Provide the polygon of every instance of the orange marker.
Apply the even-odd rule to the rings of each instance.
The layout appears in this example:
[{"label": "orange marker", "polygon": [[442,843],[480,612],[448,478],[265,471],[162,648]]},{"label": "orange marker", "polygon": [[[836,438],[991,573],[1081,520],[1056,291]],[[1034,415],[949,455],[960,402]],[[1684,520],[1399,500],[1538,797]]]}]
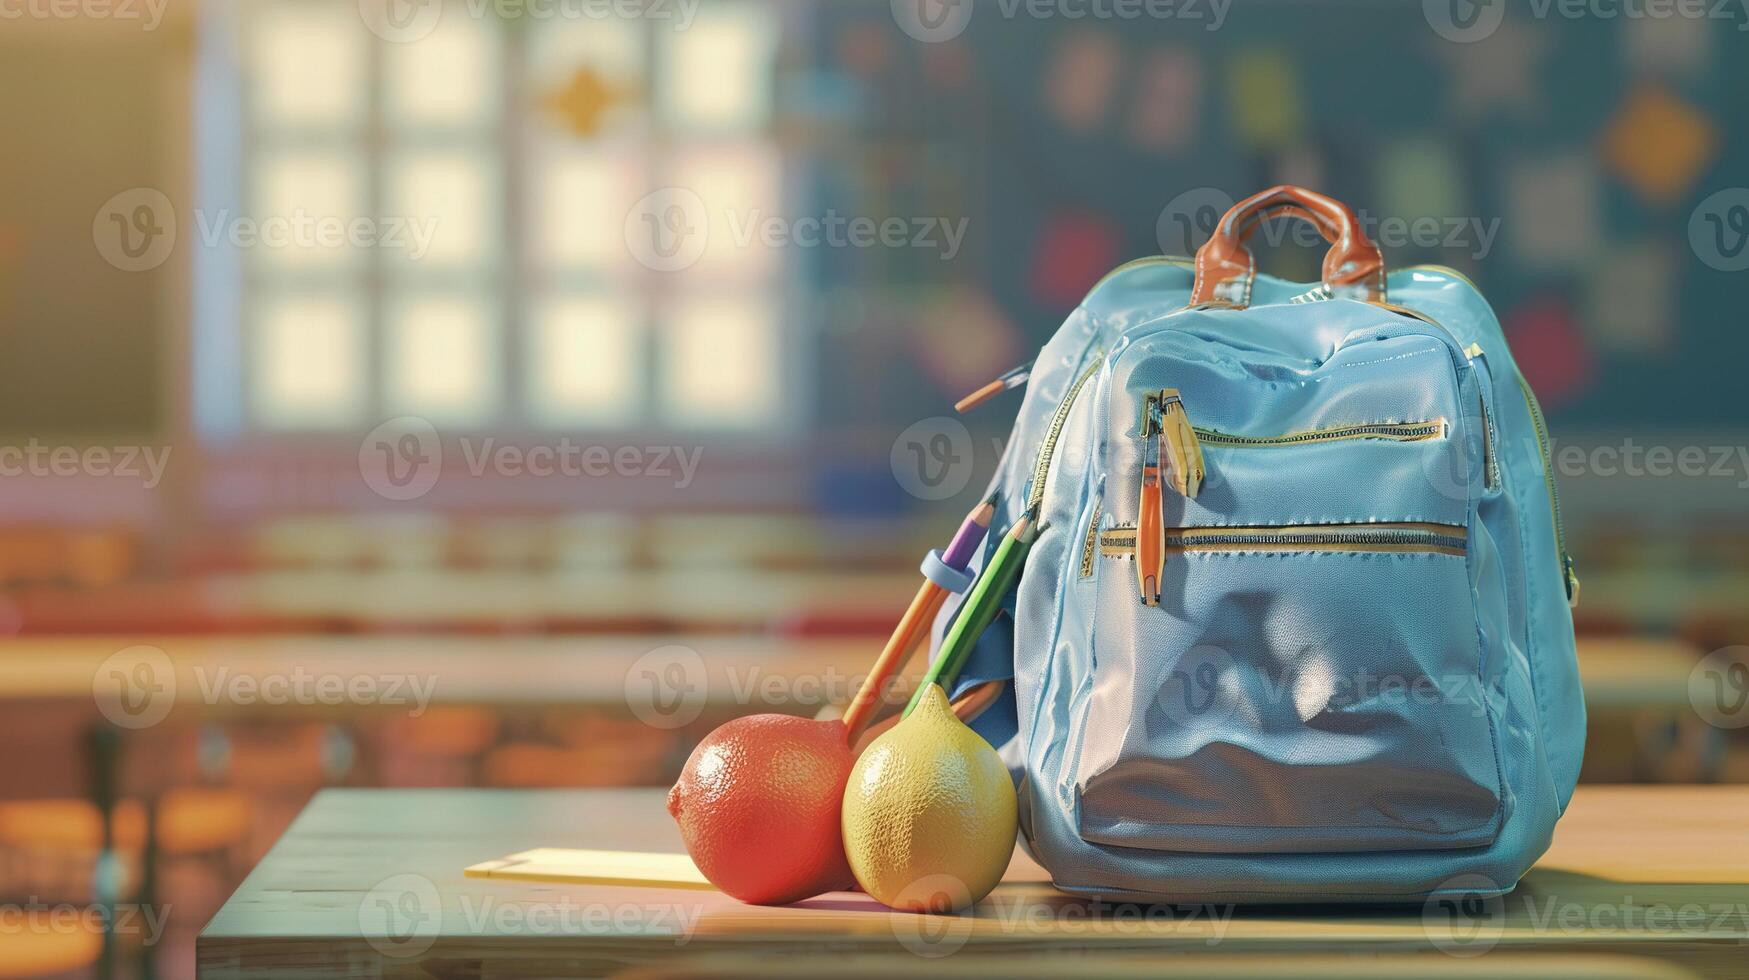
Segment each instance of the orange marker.
[{"label": "orange marker", "polygon": [[[927,633],[950,590],[932,578],[926,578],[910,604],[863,684],[856,693],[843,718],[849,742],[854,745],[861,731],[873,717],[889,679],[903,669],[915,649]],[[985,501],[967,515],[945,552],[930,556],[951,571],[963,573],[969,564],[973,553],[982,542],[994,511],[993,502]]]}]

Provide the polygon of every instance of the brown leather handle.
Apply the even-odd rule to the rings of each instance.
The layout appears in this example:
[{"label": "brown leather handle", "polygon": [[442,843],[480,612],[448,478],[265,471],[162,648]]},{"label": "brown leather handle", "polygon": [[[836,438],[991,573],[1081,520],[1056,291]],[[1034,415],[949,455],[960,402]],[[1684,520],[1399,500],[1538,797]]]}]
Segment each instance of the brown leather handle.
[{"label": "brown leather handle", "polygon": [[1197,251],[1191,304],[1224,303],[1240,307],[1249,306],[1255,274],[1255,260],[1244,241],[1262,221],[1271,217],[1290,216],[1312,221],[1331,246],[1323,261],[1322,278],[1334,295],[1371,302],[1385,302],[1385,273],[1382,255],[1376,244],[1367,238],[1354,211],[1332,198],[1294,185],[1278,185],[1235,204],[1222,218],[1210,239]]}]

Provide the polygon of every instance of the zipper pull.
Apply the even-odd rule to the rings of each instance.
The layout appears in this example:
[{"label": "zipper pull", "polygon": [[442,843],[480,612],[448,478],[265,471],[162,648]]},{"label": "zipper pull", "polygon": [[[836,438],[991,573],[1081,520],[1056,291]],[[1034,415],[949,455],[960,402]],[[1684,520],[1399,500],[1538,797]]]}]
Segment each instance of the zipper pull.
[{"label": "zipper pull", "polygon": [[1004,391],[1026,384],[1029,380],[1033,362],[1027,362],[1008,371],[956,402],[954,407],[956,412],[963,413],[977,407]]},{"label": "zipper pull", "polygon": [[1204,477],[1204,463],[1200,444],[1178,391],[1174,389],[1163,389],[1158,397],[1160,453],[1170,472],[1173,485],[1185,498],[1194,498],[1200,490]]},{"label": "zipper pull", "polygon": [[1162,526],[1162,502],[1159,451],[1162,443],[1160,403],[1158,395],[1150,394],[1145,398],[1141,426],[1143,462],[1135,545],[1135,562],[1141,601],[1148,606],[1158,605],[1160,597],[1160,583],[1164,569],[1164,530]]}]

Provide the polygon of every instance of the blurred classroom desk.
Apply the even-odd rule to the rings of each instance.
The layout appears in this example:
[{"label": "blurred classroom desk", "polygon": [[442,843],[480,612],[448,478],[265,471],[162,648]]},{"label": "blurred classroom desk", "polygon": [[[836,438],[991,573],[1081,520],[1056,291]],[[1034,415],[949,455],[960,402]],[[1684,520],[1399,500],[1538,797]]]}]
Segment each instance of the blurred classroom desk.
[{"label": "blurred classroom desk", "polygon": [[912,564],[869,570],[700,566],[684,568],[529,571],[506,569],[304,569],[224,573],[165,583],[127,583],[95,589],[44,587],[19,590],[0,610],[0,621],[28,634],[118,633],[123,634],[287,632],[324,633],[414,629],[484,632],[700,632],[711,631],[868,632],[891,628],[905,609],[921,578]]},{"label": "blurred classroom desk", "polygon": [[1679,639],[1638,636],[1600,636],[1579,638],[1579,666],[1587,707],[1591,709],[1687,709],[1689,705],[1689,680],[1702,655],[1693,645]]},{"label": "blurred classroom desk", "polygon": [[[686,682],[703,688],[707,703],[728,703],[755,681],[805,693],[798,681],[819,681],[840,701],[849,696],[842,688],[866,674],[885,638],[884,632],[862,635],[801,637],[711,633],[549,636],[521,636],[381,634],[357,636],[254,635],[243,636],[173,635],[124,638],[108,635],[29,637],[0,640],[0,700],[87,700],[92,697],[95,672],[115,653],[137,643],[162,649],[176,672],[177,691],[197,692],[222,669],[226,676],[278,676],[296,668],[307,675],[339,678],[401,676],[433,679],[433,702],[487,705],[606,706],[624,704],[628,675],[678,662],[695,673]],[[1688,679],[1700,654],[1682,641],[1652,638],[1581,637],[1578,655],[1587,703],[1592,707],[1688,709]],[[896,621],[902,601],[888,610]]]},{"label": "blurred classroom desk", "polygon": [[1417,906],[1401,909],[1318,909],[1163,910],[1150,917],[1098,909],[1052,890],[1044,872],[1018,851],[1001,886],[969,917],[942,919],[891,913],[860,893],[836,893],[783,908],[749,907],[712,891],[517,882],[463,877],[465,866],[539,846],[680,851],[660,789],[552,791],[328,790],[315,799],[203,931],[196,947],[202,980],[277,976],[457,976],[601,975],[638,966],[655,971],[715,956],[783,959],[845,953],[877,958],[890,971],[927,972],[931,965],[980,962],[998,975],[1019,956],[1037,965],[1042,954],[1072,954],[1075,973],[1097,970],[1100,957],[1170,952],[1198,956],[1421,954],[1435,976],[1474,953],[1474,975],[1501,976],[1492,954],[1527,955],[1654,957],[1712,974],[1742,968],[1749,935],[1748,787],[1580,787],[1550,850],[1514,893],[1483,907],[1478,921],[1452,923]]},{"label": "blurred classroom desk", "polygon": [[[101,674],[108,659],[136,646],[154,647],[165,655],[153,672],[174,671],[173,710],[221,716],[234,707],[249,712],[358,710],[331,699],[263,698],[256,686],[238,686],[237,678],[292,678],[322,679],[326,690],[394,677],[416,679],[434,704],[557,707],[621,707],[656,675],[677,696],[693,697],[696,706],[745,705],[751,710],[779,710],[790,700],[809,713],[826,700],[846,701],[879,652],[881,638],[859,637],[776,638],[752,635],[678,635],[511,637],[396,635],[354,636],[174,636],[122,639],[111,636],[23,638],[0,641],[0,700],[81,701],[88,705],[106,680]],[[232,706],[227,696],[241,691],[245,702]],[[778,694],[767,709],[766,693]],[[162,687],[171,678],[153,676]]]}]

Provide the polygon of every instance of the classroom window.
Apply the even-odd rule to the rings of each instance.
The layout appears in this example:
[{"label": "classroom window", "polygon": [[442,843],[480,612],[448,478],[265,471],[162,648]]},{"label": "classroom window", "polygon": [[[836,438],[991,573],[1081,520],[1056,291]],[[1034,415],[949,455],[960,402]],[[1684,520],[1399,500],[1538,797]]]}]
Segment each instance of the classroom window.
[{"label": "classroom window", "polygon": [[[648,430],[731,429],[765,434],[796,413],[786,403],[783,264],[770,249],[737,241],[735,222],[781,213],[782,159],[771,128],[774,61],[780,24],[773,0],[729,0],[702,6],[684,31],[662,18],[551,17],[527,21],[497,18],[491,5],[448,4],[433,29],[414,40],[389,40],[366,28],[359,0],[266,0],[243,8],[240,25],[251,71],[242,87],[241,201],[265,232],[271,219],[290,229],[284,240],[241,250],[244,428],[288,432],[347,431],[404,413],[456,428]],[[683,185],[708,203],[709,245],[683,270],[652,268],[627,241],[642,228],[633,209],[653,190]]]}]

